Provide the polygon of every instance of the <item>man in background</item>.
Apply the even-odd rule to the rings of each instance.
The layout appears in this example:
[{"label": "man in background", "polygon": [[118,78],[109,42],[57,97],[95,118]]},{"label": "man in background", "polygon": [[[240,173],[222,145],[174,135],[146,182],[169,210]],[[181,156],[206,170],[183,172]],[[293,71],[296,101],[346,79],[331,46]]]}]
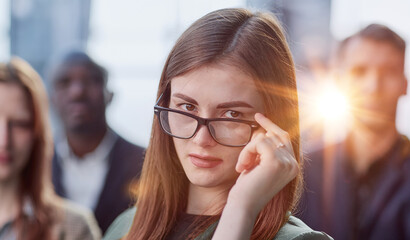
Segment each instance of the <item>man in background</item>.
[{"label": "man in background", "polygon": [[337,53],[336,68],[337,81],[349,96],[352,109],[352,118],[351,128],[345,140],[339,144],[328,146],[307,156],[310,161],[305,164],[305,176],[306,188],[301,200],[299,208],[299,216],[313,229],[324,231],[336,239],[410,239],[410,143],[408,139],[397,131],[395,122],[398,99],[406,93],[407,83],[404,71],[405,65],[405,42],[400,36],[385,26],[372,24],[342,42]]},{"label": "man in background", "polygon": [[80,52],[72,52],[66,56],[54,70],[52,76],[52,88],[51,99],[61,121],[64,132],[63,136],[56,140],[56,152],[53,162],[53,183],[58,194],[93,210],[102,232],[106,230],[116,216],[133,204],[129,191],[130,183],[139,176],[142,166],[144,149],[130,143],[117,134],[106,123],[106,108],[112,100],[113,95],[107,88],[107,73],[105,69],[97,64],[87,54]]}]

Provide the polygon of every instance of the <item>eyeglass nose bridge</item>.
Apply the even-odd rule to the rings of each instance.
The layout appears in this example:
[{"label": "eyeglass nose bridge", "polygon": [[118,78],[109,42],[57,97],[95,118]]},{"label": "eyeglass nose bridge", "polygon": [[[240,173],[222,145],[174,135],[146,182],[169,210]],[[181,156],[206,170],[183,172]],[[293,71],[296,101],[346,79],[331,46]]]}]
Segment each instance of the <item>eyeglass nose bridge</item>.
[{"label": "eyeglass nose bridge", "polygon": [[197,120],[198,124],[196,129],[192,135],[191,138],[195,136],[199,130],[202,125],[206,127],[209,133],[215,142],[219,143],[214,135],[211,130],[210,127],[209,123],[213,121],[212,120],[199,117],[194,118]]}]

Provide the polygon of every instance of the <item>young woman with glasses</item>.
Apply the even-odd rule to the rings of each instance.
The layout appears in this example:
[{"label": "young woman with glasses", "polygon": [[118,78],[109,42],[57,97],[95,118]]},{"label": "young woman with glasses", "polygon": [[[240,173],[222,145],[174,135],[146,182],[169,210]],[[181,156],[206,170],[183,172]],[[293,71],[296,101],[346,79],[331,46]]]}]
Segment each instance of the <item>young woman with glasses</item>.
[{"label": "young woman with glasses", "polygon": [[226,239],[330,239],[326,234],[313,231],[290,213],[295,206],[299,194],[301,179],[301,168],[298,109],[294,64],[287,43],[277,20],[269,13],[252,13],[243,9],[223,9],[208,14],[191,25],[180,37],[169,55],[164,67],[158,89],[158,101],[154,108],[155,116],[150,140],[138,189],[136,206],[119,217],[109,229],[104,239]]}]

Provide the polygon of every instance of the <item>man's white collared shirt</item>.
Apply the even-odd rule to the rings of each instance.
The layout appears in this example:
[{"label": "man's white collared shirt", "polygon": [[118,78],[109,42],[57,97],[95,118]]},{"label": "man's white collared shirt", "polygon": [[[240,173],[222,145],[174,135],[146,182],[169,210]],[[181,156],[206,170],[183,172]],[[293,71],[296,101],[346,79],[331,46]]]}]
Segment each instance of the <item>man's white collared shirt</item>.
[{"label": "man's white collared shirt", "polygon": [[109,129],[101,142],[93,152],[87,154],[81,158],[77,157],[71,150],[66,139],[62,141],[56,146],[58,154],[60,157],[62,169],[62,182],[66,192],[67,198],[90,209],[95,209],[105,182],[106,176],[109,169],[109,155],[118,137],[113,131]]}]

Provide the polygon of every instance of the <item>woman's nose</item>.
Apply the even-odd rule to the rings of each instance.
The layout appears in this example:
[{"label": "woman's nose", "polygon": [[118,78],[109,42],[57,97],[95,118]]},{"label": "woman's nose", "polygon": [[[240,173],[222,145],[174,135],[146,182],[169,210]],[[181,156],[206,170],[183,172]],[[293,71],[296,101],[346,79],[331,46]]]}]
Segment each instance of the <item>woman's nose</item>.
[{"label": "woman's nose", "polygon": [[8,149],[10,144],[10,132],[7,121],[5,120],[0,120],[0,150],[4,149]]},{"label": "woman's nose", "polygon": [[207,126],[203,125],[201,125],[196,133],[192,138],[193,142],[200,146],[204,147],[209,146],[215,146],[217,143],[213,138],[209,131]]}]

